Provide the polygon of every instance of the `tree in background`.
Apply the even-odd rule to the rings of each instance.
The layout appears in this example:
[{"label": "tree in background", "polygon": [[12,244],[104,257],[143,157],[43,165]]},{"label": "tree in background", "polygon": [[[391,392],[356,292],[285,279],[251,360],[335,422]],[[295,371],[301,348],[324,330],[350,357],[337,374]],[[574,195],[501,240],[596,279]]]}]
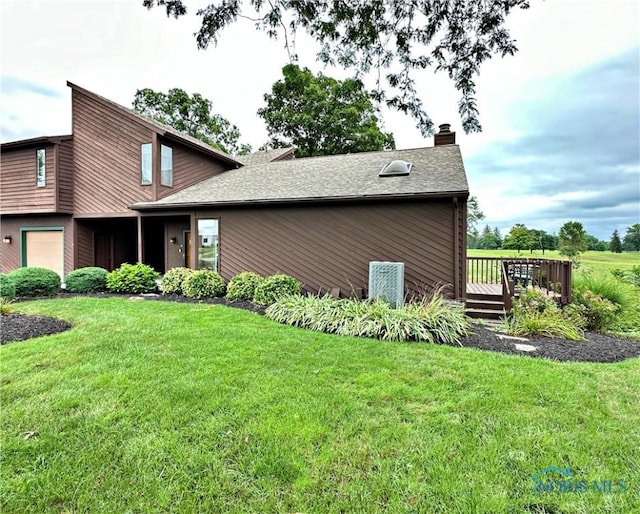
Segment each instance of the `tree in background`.
[{"label": "tree in background", "polygon": [[505,237],[503,241],[502,248],[507,249],[515,249],[519,253],[524,249],[530,249],[534,242],[531,232],[524,224],[518,223],[513,226],[510,231]]},{"label": "tree in background", "polygon": [[609,245],[609,250],[614,253],[622,253],[622,244],[617,229],[614,229],[614,231],[612,234],[611,239]]},{"label": "tree in background", "polygon": [[485,217],[484,213],[480,210],[478,201],[476,196],[470,196],[467,202],[467,248],[479,248],[480,240],[480,236],[477,225],[479,221],[483,220]]},{"label": "tree in background", "polygon": [[557,237],[551,234],[548,234],[545,230],[530,229],[530,249],[532,253],[534,249],[535,250],[542,250],[542,254],[544,255],[545,250],[554,250],[558,247]]},{"label": "tree in background", "polygon": [[493,233],[497,241],[498,247],[498,248],[502,246],[503,239],[498,227],[496,225],[493,230]]},{"label": "tree in background", "polygon": [[368,93],[360,80],[348,79],[341,81],[320,74],[316,76],[307,68],[302,69],[296,65],[290,64],[282,69],[283,79],[273,84],[271,93],[263,95],[267,106],[258,110],[258,115],[264,119],[270,139],[267,145],[273,147],[296,146],[296,156],[303,157],[395,149],[394,135],[382,131],[378,124],[377,112]]},{"label": "tree in background", "polygon": [[211,112],[213,103],[196,92],[191,96],[183,90],[178,88],[170,89],[167,94],[146,88],[136,91],[133,103],[133,110],[138,113],[153,119],[194,137],[228,154],[240,155],[249,153],[252,148],[248,145],[239,143],[240,133],[238,128],[221,115]]},{"label": "tree in background", "polygon": [[590,234],[586,234],[585,239],[586,246],[588,251],[606,251],[609,245],[604,241],[599,240],[598,238]]},{"label": "tree in background", "polygon": [[559,235],[559,244],[558,249],[560,254],[569,257],[576,263],[580,254],[586,250],[586,233],[581,223],[576,221],[568,221],[560,228]]},{"label": "tree in background", "polygon": [[[513,55],[517,48],[506,27],[506,17],[515,10],[529,8],[529,0],[518,0],[447,2],[439,0],[357,0],[343,1],[309,0],[301,1],[279,0],[226,0],[209,4],[195,12],[203,20],[196,37],[198,47],[204,49],[212,42],[216,44],[223,29],[242,18],[250,20],[274,39],[283,34],[291,63],[297,60],[294,46],[296,29],[304,29],[319,45],[318,59],[323,63],[356,69],[357,77],[374,70],[377,86],[374,99],[414,118],[423,135],[433,132],[433,122],[427,114],[416,89],[414,71],[432,67],[448,75],[461,95],[458,105],[463,127],[467,133],[481,131],[478,115],[475,79],[482,63],[495,55]],[[157,5],[165,7],[167,15],[177,18],[186,14],[185,0],[143,0],[143,5],[149,9]],[[250,17],[244,3],[256,12]]]},{"label": "tree in background", "polygon": [[484,228],[480,237],[478,247],[482,249],[486,249],[491,250],[499,248],[501,243],[500,239],[496,235],[495,231],[491,229],[487,223]]},{"label": "tree in background", "polygon": [[626,228],[626,233],[623,239],[622,244],[622,249],[626,251],[640,251],[640,222]]}]

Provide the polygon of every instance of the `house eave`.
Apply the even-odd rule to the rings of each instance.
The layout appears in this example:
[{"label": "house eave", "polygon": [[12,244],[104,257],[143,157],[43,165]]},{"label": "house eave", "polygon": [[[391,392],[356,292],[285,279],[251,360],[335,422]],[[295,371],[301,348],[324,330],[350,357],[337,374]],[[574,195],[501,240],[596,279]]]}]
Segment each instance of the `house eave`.
[{"label": "house eave", "polygon": [[72,139],[73,135],[61,135],[59,136],[41,136],[33,138],[14,141],[12,141],[0,144],[0,150],[4,151],[8,150],[28,148],[45,145],[58,144],[64,140]]},{"label": "house eave", "polygon": [[389,194],[379,194],[325,197],[280,198],[251,200],[235,200],[211,202],[196,202],[156,203],[139,203],[130,205],[130,209],[138,211],[147,211],[171,209],[182,209],[228,207],[272,205],[331,203],[350,202],[367,202],[395,200],[410,200],[461,197],[468,198],[469,194],[468,189],[458,191],[450,191],[423,193]]}]

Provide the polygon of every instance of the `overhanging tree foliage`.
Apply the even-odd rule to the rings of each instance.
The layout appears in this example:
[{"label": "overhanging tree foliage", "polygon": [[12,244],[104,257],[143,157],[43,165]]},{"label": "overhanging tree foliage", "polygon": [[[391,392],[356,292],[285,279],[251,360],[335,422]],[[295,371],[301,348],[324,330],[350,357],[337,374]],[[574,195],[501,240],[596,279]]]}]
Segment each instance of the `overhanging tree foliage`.
[{"label": "overhanging tree foliage", "polygon": [[252,148],[248,145],[239,143],[240,133],[238,128],[221,115],[212,112],[212,102],[197,93],[190,95],[183,90],[178,88],[169,89],[168,93],[158,92],[148,88],[136,90],[133,105],[134,111],[163,123],[192,136],[218,149],[230,154],[239,155],[249,153]]},{"label": "overhanging tree foliage", "polygon": [[263,95],[267,106],[258,110],[258,115],[264,119],[270,138],[267,146],[278,147],[296,146],[296,156],[303,157],[395,149],[393,134],[385,133],[379,127],[375,108],[361,81],[354,79],[340,81],[320,74],[316,76],[307,68],[302,69],[296,65],[290,64],[283,68],[283,79],[273,84],[271,93]]},{"label": "overhanging tree foliage", "polygon": [[[212,42],[216,44],[224,28],[243,18],[251,20],[271,37],[284,34],[291,61],[297,60],[289,39],[299,28],[304,30],[319,44],[318,59],[325,63],[355,69],[359,77],[373,70],[377,72],[375,99],[412,116],[424,136],[433,132],[433,122],[425,111],[415,83],[415,71],[432,67],[447,74],[461,94],[458,107],[464,129],[467,133],[481,131],[478,115],[475,79],[482,63],[495,55],[512,55],[518,50],[505,25],[506,17],[515,9],[528,9],[529,0],[360,0],[338,1],[316,0],[222,0],[195,11],[202,19],[202,25],[196,35],[198,48],[204,49]],[[185,0],[143,0],[144,7],[165,6],[167,16],[179,17],[187,13]]]}]

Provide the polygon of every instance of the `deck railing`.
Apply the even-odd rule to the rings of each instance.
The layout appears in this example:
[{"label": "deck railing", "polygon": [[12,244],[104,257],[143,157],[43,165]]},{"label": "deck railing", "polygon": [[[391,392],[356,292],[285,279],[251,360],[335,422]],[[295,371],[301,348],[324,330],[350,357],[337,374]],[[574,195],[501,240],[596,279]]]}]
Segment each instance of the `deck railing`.
[{"label": "deck railing", "polygon": [[505,310],[510,311],[512,307],[512,303],[515,292],[515,281],[508,274],[508,267],[507,263],[503,261],[500,267],[502,274],[502,298]]},{"label": "deck railing", "polygon": [[564,261],[548,259],[530,259],[483,257],[467,257],[467,283],[484,284],[502,284],[504,292],[505,281],[513,281],[515,287],[526,287],[530,285],[544,289],[553,294],[563,306],[571,302],[571,285],[572,265],[571,261]]}]

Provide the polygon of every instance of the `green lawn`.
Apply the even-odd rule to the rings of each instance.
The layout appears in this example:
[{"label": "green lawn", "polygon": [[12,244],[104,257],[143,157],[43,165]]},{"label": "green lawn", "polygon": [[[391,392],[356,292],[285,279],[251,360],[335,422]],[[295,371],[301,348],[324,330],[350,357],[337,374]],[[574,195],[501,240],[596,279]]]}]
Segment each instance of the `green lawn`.
[{"label": "green lawn", "polygon": [[[640,508],[640,360],[611,364],[560,363],[429,344],[402,344],[333,336],[280,325],[252,313],[219,306],[111,299],[79,298],[48,300],[17,304],[21,311],[64,318],[75,325],[69,332],[0,347],[2,409],[0,413],[1,444],[2,513],[300,512],[305,513],[341,512],[540,513],[638,512]],[[586,480],[591,489],[582,493],[534,493],[532,475],[550,466],[570,467],[576,480]],[[592,480],[622,480],[627,492],[607,493],[592,491]]]}]

